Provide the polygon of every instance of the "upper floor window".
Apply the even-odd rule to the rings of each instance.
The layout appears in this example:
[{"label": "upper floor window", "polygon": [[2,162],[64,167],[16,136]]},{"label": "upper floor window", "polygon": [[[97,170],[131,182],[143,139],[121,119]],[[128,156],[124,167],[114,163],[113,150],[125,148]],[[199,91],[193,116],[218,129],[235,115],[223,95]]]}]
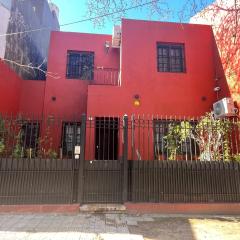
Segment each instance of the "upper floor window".
[{"label": "upper floor window", "polygon": [[161,72],[185,72],[185,60],[184,45],[182,44],[161,43],[160,43],[157,43],[157,57],[158,71]]},{"label": "upper floor window", "polygon": [[67,66],[66,77],[70,79],[70,78],[75,79],[89,80],[93,80],[93,76],[94,72],[93,73],[94,65],[94,54],[93,52],[79,51],[68,51],[67,56]]}]

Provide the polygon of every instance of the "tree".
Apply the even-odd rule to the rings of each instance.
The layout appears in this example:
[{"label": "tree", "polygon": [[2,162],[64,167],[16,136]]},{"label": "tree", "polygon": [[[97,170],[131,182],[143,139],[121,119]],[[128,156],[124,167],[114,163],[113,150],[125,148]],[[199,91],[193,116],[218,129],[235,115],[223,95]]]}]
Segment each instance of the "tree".
[{"label": "tree", "polygon": [[26,64],[22,64],[16,61],[4,58],[2,60],[0,57],[0,61],[2,61],[6,63],[11,64],[13,66],[21,68],[25,71],[31,74],[33,72],[38,72],[44,74],[44,75],[55,79],[60,79],[59,74],[52,72],[46,70],[48,69],[41,67],[44,66],[46,64],[46,60],[44,59],[42,63],[38,65],[35,65],[35,67],[32,63]]},{"label": "tree", "polygon": [[[196,13],[208,5],[213,0],[198,0],[200,1],[192,0],[182,0],[180,5],[183,6],[178,9],[174,9],[172,2],[172,0],[112,0],[86,0],[87,10],[87,17],[91,18],[95,26],[100,27],[104,26],[105,22],[110,20],[114,22],[118,22],[121,18],[126,16],[128,12],[133,9],[145,10],[147,12],[150,19],[153,18],[156,20],[171,20],[173,17],[178,16],[179,21],[188,21],[190,16]],[[174,2],[178,2],[177,0]]]},{"label": "tree", "polygon": [[[194,127],[193,122],[185,120],[178,123],[173,124],[169,124],[168,128],[169,130],[167,134],[164,138],[166,142],[165,147],[168,152],[168,160],[177,160],[177,155],[182,153],[182,145],[188,140],[193,139],[197,145],[199,149],[200,153],[198,157],[202,161],[211,161],[222,160],[227,161],[234,160],[239,161],[240,157],[239,153],[234,153],[233,148],[237,140],[233,138],[233,131],[239,131],[239,122],[231,121],[227,119],[215,119],[212,113],[206,113],[198,122]],[[197,154],[194,151],[190,154]]]},{"label": "tree", "polygon": [[114,23],[118,21],[123,17],[126,16],[127,11],[136,8],[142,9],[144,8],[148,8],[150,14],[152,15],[157,13],[161,15],[167,16],[168,15],[170,11],[167,3],[163,0],[164,1],[152,0],[147,1],[145,0],[129,0],[131,1],[125,0],[88,0],[86,1],[87,9],[87,14],[86,12],[87,17],[92,18],[94,19],[92,21],[95,27],[103,27],[107,21],[112,20]]},{"label": "tree", "polygon": [[212,25],[215,36],[216,41],[227,81],[231,95],[234,101],[240,106],[240,46],[240,0],[216,0],[215,2],[203,10],[191,19],[191,22],[196,23],[204,23]]}]

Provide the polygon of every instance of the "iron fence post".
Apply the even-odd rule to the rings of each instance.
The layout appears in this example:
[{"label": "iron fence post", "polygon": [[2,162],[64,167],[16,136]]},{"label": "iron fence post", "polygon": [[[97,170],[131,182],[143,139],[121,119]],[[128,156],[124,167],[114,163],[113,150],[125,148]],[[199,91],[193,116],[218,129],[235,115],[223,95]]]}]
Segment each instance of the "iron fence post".
[{"label": "iron fence post", "polygon": [[123,202],[127,202],[128,198],[128,116],[126,115],[124,115],[123,120]]},{"label": "iron fence post", "polygon": [[84,190],[83,192],[84,182],[84,171],[85,153],[85,149],[86,131],[86,116],[84,113],[81,118],[81,127],[80,144],[80,164],[79,168],[78,185],[78,202],[81,203],[83,202],[83,198]]}]

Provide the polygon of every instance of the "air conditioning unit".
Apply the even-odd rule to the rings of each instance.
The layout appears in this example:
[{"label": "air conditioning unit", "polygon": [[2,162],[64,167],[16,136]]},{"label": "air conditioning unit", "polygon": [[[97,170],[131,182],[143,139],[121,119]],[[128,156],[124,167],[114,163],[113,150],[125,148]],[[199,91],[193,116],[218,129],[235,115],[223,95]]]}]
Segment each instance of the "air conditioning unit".
[{"label": "air conditioning unit", "polygon": [[213,104],[214,117],[218,118],[230,116],[235,116],[236,114],[236,109],[235,109],[233,100],[230,98],[224,98]]},{"label": "air conditioning unit", "polygon": [[112,42],[112,47],[115,48],[120,48],[121,42],[121,26],[117,25],[116,26],[115,25],[113,29]]}]

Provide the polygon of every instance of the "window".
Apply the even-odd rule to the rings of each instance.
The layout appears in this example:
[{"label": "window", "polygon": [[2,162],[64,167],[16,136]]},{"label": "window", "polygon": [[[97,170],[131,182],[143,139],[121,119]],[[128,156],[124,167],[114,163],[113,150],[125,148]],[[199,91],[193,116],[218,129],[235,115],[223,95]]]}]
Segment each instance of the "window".
[{"label": "window", "polygon": [[67,68],[66,77],[70,79],[93,80],[94,60],[94,54],[93,52],[73,51],[68,51],[67,56]]},{"label": "window", "polygon": [[74,150],[75,146],[80,146],[80,139],[81,127],[79,122],[74,123],[72,122],[66,122],[64,123],[63,124],[63,130],[62,141],[62,145],[63,155],[66,156],[72,157],[74,153]]},{"label": "window", "polygon": [[157,46],[157,56],[158,72],[185,72],[185,62],[184,45],[182,44],[174,44],[158,43]]},{"label": "window", "polygon": [[[168,142],[167,138],[165,137],[167,136],[169,132],[171,127],[178,126],[181,130],[186,132],[188,130],[181,127],[181,121],[159,120],[154,120],[154,151],[155,159],[169,159],[170,155],[171,142]],[[195,140],[191,138],[190,134],[188,137],[181,142],[178,146],[177,151],[178,159],[182,159],[180,158],[186,159],[186,158],[190,160],[196,159],[196,156],[200,155],[199,154],[199,148]],[[177,135],[175,139],[169,139],[170,141],[174,141],[173,144],[178,142]],[[191,126],[194,127],[196,124],[196,122],[190,122]],[[169,144],[170,148],[167,147]]]},{"label": "window", "polygon": [[166,136],[168,132],[168,121],[163,121],[165,120],[160,121],[158,120],[154,120],[154,149],[155,159],[159,159],[160,155],[167,155],[166,142],[166,141],[164,138],[164,136]]},{"label": "window", "polygon": [[25,149],[30,149],[28,148],[36,149],[38,144],[39,134],[40,127],[38,122],[27,122],[29,123],[24,123],[22,126],[22,144]]}]

